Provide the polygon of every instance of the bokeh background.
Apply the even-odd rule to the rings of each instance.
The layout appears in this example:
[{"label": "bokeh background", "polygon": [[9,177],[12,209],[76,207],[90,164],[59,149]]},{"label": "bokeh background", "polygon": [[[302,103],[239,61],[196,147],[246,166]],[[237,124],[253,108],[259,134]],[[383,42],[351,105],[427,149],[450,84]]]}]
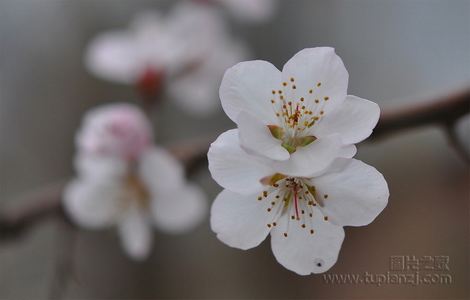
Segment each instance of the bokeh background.
[{"label": "bokeh background", "polygon": [[[340,274],[369,272],[387,273],[391,255],[444,255],[450,258],[449,268],[453,283],[445,285],[382,285],[326,284],[321,275],[300,277],[277,264],[271,252],[269,241],[250,251],[231,249],[217,240],[207,221],[190,234],[172,237],[156,232],[154,252],[148,261],[139,264],[130,260],[122,252],[115,231],[93,232],[86,231],[70,232],[53,220],[42,223],[20,239],[0,244],[0,299],[48,298],[62,275],[57,266],[65,253],[71,253],[72,263],[62,297],[67,299],[236,298],[327,298],[410,299],[423,298],[446,299],[468,299],[470,278],[469,167],[448,144],[445,136],[439,128],[427,127],[406,131],[359,147],[358,157],[381,171],[388,181],[391,195],[388,206],[372,224],[363,228],[346,228],[346,237],[337,264],[328,272]],[[93,106],[114,101],[133,101],[138,97],[132,88],[97,79],[83,67],[83,53],[89,40],[101,31],[125,27],[137,12],[149,9],[168,9],[172,1],[108,0],[0,0],[0,209],[21,205],[19,196],[41,186],[73,176],[71,161],[74,149],[73,138],[83,113]],[[349,93],[377,102],[384,110],[397,108],[445,95],[470,84],[470,1],[466,0],[383,0],[331,1],[287,0],[281,2],[275,17],[267,23],[249,25],[230,20],[233,33],[247,42],[255,58],[266,59],[279,67],[300,49],[315,46],[333,46],[342,58],[350,74]],[[191,116],[169,102],[154,113],[154,120],[158,143],[166,145],[192,137],[214,136],[235,125],[221,112],[206,119]],[[192,177],[204,187],[211,202],[220,190],[204,167]],[[459,130],[462,139],[468,141],[469,127],[467,122]],[[76,241],[71,247],[69,234]]]}]

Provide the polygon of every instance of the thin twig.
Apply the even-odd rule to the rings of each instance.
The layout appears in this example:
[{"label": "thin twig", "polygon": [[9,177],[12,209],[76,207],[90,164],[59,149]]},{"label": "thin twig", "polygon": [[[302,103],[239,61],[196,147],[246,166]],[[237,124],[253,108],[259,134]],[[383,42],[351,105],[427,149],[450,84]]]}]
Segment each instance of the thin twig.
[{"label": "thin twig", "polygon": [[[0,242],[3,240],[9,240],[20,237],[30,228],[34,225],[51,217],[63,217],[67,220],[61,206],[61,202],[62,192],[66,182],[59,182],[27,194],[22,199],[18,199],[19,202],[24,203],[17,208],[8,211],[0,212]],[[206,161],[206,155],[210,139],[206,138],[201,140],[195,140],[176,144],[167,148],[179,160],[185,165],[188,177],[202,164]]]},{"label": "thin twig", "polygon": [[207,161],[207,154],[209,147],[210,143],[216,138],[213,137],[202,138],[189,140],[183,143],[179,143],[173,146],[168,147],[169,151],[171,151],[185,166],[187,175],[190,176],[203,165],[206,165]]},{"label": "thin twig", "polygon": [[6,212],[0,213],[0,241],[13,238],[18,238],[26,231],[35,224],[42,220],[55,216],[60,216],[62,213],[60,204],[60,200],[63,187],[63,182],[59,183],[56,183],[36,191],[28,193],[20,203],[24,203],[17,209]]},{"label": "thin twig", "polygon": [[368,141],[374,141],[377,139],[408,129],[431,125],[435,125],[448,126],[448,124],[454,125],[457,120],[470,112],[470,89],[466,89],[459,92],[455,93],[443,98],[442,97],[434,100],[399,109],[395,111],[387,111],[383,112],[377,125]]}]

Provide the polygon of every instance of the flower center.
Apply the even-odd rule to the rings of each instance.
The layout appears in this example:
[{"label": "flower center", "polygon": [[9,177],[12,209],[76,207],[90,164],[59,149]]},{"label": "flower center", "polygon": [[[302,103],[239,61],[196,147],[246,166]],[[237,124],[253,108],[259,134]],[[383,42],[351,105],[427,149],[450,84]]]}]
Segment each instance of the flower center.
[{"label": "flower center", "polygon": [[164,76],[164,72],[160,70],[156,70],[151,67],[147,67],[144,72],[143,71],[136,83],[137,90],[140,92],[142,96],[148,97],[152,97],[158,94],[162,87],[163,83]]},{"label": "flower center", "polygon": [[[279,173],[261,179],[261,183],[268,187],[257,197],[258,201],[268,201],[267,211],[273,214],[272,222],[266,225],[270,228],[277,225],[276,220],[280,217],[288,217],[288,222],[283,234],[287,237],[290,226],[299,226],[304,229],[309,230],[310,234],[314,235],[313,220],[315,213],[314,207],[323,207],[323,201],[329,197],[326,193],[322,198],[317,192],[316,188],[310,183],[308,178],[294,177],[289,177]],[[323,216],[323,221],[328,221],[328,216]]]},{"label": "flower center", "polygon": [[129,201],[135,201],[140,208],[145,209],[149,208],[150,198],[150,194],[147,188],[137,175],[133,173],[129,173],[125,179],[124,186],[125,184],[125,199]]},{"label": "flower center", "polygon": [[273,137],[282,141],[281,146],[285,148],[290,154],[294,153],[297,149],[297,147],[301,147],[306,146],[318,139],[314,136],[303,136],[301,137],[291,136],[286,133],[283,128],[275,125],[267,125]]},{"label": "flower center", "polygon": [[289,82],[283,82],[281,88],[277,90],[272,90],[273,97],[270,100],[275,114],[278,119],[281,126],[273,125],[268,125],[272,135],[283,142],[282,146],[291,153],[295,152],[298,146],[305,146],[316,140],[315,136],[310,134],[310,129],[325,116],[324,108],[329,100],[329,96],[322,94],[322,83],[318,82],[310,87],[305,91],[298,91],[294,76],[290,78]]}]

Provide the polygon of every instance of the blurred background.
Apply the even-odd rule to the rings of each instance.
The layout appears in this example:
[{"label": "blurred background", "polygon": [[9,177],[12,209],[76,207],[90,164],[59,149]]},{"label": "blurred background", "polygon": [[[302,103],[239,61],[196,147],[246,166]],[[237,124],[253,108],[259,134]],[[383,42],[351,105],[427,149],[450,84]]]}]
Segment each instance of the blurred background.
[{"label": "blurred background", "polygon": [[[358,147],[358,158],[374,166],[383,173],[388,182],[391,194],[387,208],[371,225],[361,228],[346,228],[346,236],[337,264],[328,272],[337,274],[360,273],[387,273],[391,255],[448,256],[452,284],[408,285],[327,284],[321,275],[301,277],[279,265],[271,253],[269,241],[250,251],[233,250],[216,239],[207,221],[189,234],[178,236],[155,233],[155,246],[149,260],[139,263],[129,260],[122,251],[115,231],[66,231],[54,220],[42,223],[17,240],[0,244],[0,299],[50,298],[51,291],[63,275],[60,264],[65,252],[70,254],[72,261],[61,296],[66,299],[238,298],[371,299],[468,299],[470,278],[469,167],[449,145],[442,130],[436,127],[426,127],[399,133]],[[83,65],[83,54],[91,39],[103,31],[127,27],[133,16],[143,10],[161,9],[165,11],[177,1],[96,0],[1,0],[0,9],[0,209],[21,205],[19,197],[29,191],[73,176],[74,135],[84,112],[97,105],[115,101],[134,101],[138,96],[132,88],[99,79],[88,72]],[[231,32],[248,44],[253,58],[271,61],[279,68],[296,52],[306,47],[333,46],[343,60],[350,75],[349,93],[377,102],[384,111],[418,103],[470,86],[470,1],[410,0],[333,0],[327,1],[291,0],[281,1],[272,19],[262,23],[248,24],[227,17]],[[170,102],[157,108],[153,116],[158,143],[167,145],[193,137],[213,137],[234,126],[221,110],[207,118],[192,116]],[[203,167],[191,177],[206,190],[210,203],[221,189]],[[459,128],[460,137],[468,142],[470,127],[464,120]]]}]

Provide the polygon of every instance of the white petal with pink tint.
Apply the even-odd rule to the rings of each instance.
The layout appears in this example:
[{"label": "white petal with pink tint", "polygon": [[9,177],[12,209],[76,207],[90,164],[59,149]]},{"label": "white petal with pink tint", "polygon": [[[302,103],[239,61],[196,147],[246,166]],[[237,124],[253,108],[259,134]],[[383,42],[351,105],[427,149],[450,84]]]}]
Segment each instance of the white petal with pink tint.
[{"label": "white petal with pink tint", "polygon": [[349,75],[340,57],[335,52],[333,48],[325,47],[303,49],[293,56],[284,66],[282,72],[283,82],[290,84],[291,78],[294,78],[295,89],[286,88],[286,93],[291,95],[296,101],[304,96],[307,105],[314,106],[314,99],[319,99],[325,105],[322,109],[326,115],[341,105],[345,99],[347,94],[348,81]]},{"label": "white petal with pink tint", "polygon": [[191,184],[186,184],[174,190],[164,190],[159,193],[155,194],[152,203],[151,211],[152,211],[154,225],[160,230],[171,233],[181,233],[186,232],[192,229],[203,220],[207,213],[207,203],[203,191],[195,185]]},{"label": "white petal with pink tint", "polygon": [[217,197],[212,205],[211,214],[211,228],[216,233],[218,238],[226,244],[232,247],[239,248],[244,250],[258,246],[266,237],[271,229],[266,225],[277,220],[273,219],[273,214],[267,211],[270,202],[258,200],[259,194],[246,195],[242,195],[234,193],[228,190],[223,190]]},{"label": "white petal with pink tint", "polygon": [[240,112],[245,111],[250,113],[260,119],[265,124],[279,125],[279,121],[273,112],[270,100],[273,96],[272,92],[280,85],[281,79],[281,72],[269,62],[259,60],[255,61],[250,61],[239,63],[227,70],[222,80],[219,93],[223,109],[229,118],[236,123]]},{"label": "white petal with pink tint", "polygon": [[64,190],[63,199],[64,208],[73,221],[86,228],[93,229],[103,228],[115,225],[123,209],[123,204],[120,200],[120,195],[121,191],[120,186],[115,182],[111,181],[103,182],[105,181],[98,182],[90,180],[77,179],[68,184]]},{"label": "white petal with pink tint", "polygon": [[242,148],[249,152],[264,156],[274,160],[278,160],[282,161],[290,158],[289,152],[281,146],[282,141],[273,137],[268,127],[259,120],[246,112],[241,112],[238,117],[239,139]]},{"label": "white petal with pink tint", "polygon": [[352,159],[338,159],[325,174],[312,179],[311,182],[317,190],[317,194],[322,200],[323,204],[322,211],[329,217],[332,222],[341,226],[362,226],[367,225],[373,221],[387,205],[389,194],[388,186],[382,174],[372,167],[358,160]]},{"label": "white petal with pink tint", "polygon": [[93,73],[103,78],[122,83],[133,84],[137,79],[144,65],[138,51],[135,46],[135,39],[128,33],[115,31],[103,34],[92,40],[89,45],[86,53],[85,60],[86,67]]},{"label": "white petal with pink tint", "polygon": [[[318,209],[314,209],[312,218],[305,228],[301,227],[301,222],[287,218],[280,218],[279,223],[271,232],[271,242],[272,250],[277,261],[286,268],[300,275],[309,275],[312,273],[322,273],[328,270],[336,263],[338,256],[344,237],[344,231],[342,227],[325,220],[323,215]],[[287,232],[287,236],[283,235]]]},{"label": "white petal with pink tint", "polygon": [[214,180],[223,187],[235,192],[243,194],[251,194],[256,193],[264,188],[260,180],[265,177],[273,174],[274,170],[267,164],[246,153],[239,145],[238,130],[230,130],[221,134],[211,145],[208,153],[209,169]]},{"label": "white petal with pink tint", "polygon": [[126,162],[113,156],[107,156],[95,155],[84,153],[80,153],[76,155],[74,161],[74,165],[80,177],[85,178],[93,179],[93,181],[110,181],[119,180],[123,179],[126,174],[127,170]]},{"label": "white petal with pink tint", "polygon": [[140,177],[153,193],[158,193],[161,191],[170,190],[174,190],[185,185],[184,171],[181,163],[170,153],[166,150],[160,147],[152,147],[142,155],[138,171]]},{"label": "white petal with pink tint", "polygon": [[134,105],[124,103],[104,105],[87,112],[82,123],[82,126],[76,138],[77,147],[85,154],[115,156],[125,160],[137,157],[148,148],[152,141],[152,130],[149,122],[141,110]]},{"label": "white petal with pink tint", "polygon": [[246,46],[239,41],[235,41],[227,38],[220,38],[220,41],[210,49],[206,59],[197,63],[192,69],[191,67],[183,74],[175,78],[169,83],[168,90],[169,94],[186,110],[197,115],[204,116],[221,108],[217,92],[223,75],[226,69],[232,65],[244,59],[248,56],[248,51]]},{"label": "white petal with pink tint", "polygon": [[290,155],[290,159],[283,161],[277,161],[272,163],[272,168],[277,172],[291,176],[308,177],[320,172],[329,166],[335,159],[343,154],[348,154],[342,146],[339,136],[334,135],[323,138],[321,138],[304,147],[298,147],[296,151]]},{"label": "white petal with pink tint", "polygon": [[153,242],[153,235],[151,229],[151,225],[144,211],[140,210],[138,207],[131,205],[120,221],[118,227],[122,245],[126,252],[135,260],[143,260],[149,255]]},{"label": "white petal with pink tint", "polygon": [[331,113],[325,116],[314,130],[314,134],[318,136],[325,136],[331,134],[340,134],[342,140],[344,144],[349,144],[358,143],[367,138],[371,134],[379,119],[380,113],[380,108],[376,103],[354,96],[348,95],[344,103]]}]

